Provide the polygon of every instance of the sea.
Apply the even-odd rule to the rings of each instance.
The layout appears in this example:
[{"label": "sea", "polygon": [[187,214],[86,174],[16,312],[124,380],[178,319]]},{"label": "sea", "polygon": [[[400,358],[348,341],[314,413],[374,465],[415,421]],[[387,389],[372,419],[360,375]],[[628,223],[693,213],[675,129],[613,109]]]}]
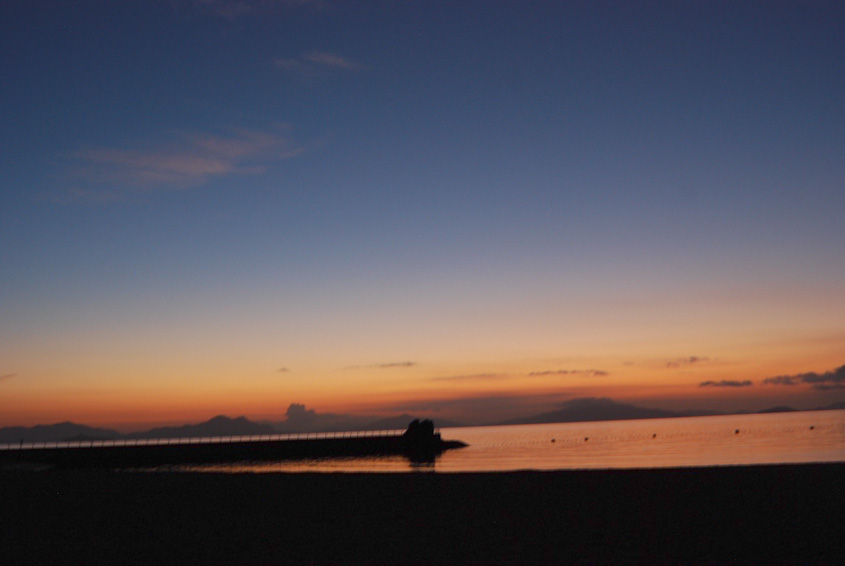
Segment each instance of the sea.
[{"label": "sea", "polygon": [[845,462],[845,410],[718,416],[525,425],[442,428],[440,432],[444,440],[460,440],[469,446],[446,451],[432,462],[415,462],[401,456],[358,458],[336,458],[290,461],[248,462],[202,465],[185,465],[166,468],[176,472],[271,473],[317,472],[334,473],[370,472],[375,473],[499,472],[525,470],[636,469],[784,464],[795,463]]}]

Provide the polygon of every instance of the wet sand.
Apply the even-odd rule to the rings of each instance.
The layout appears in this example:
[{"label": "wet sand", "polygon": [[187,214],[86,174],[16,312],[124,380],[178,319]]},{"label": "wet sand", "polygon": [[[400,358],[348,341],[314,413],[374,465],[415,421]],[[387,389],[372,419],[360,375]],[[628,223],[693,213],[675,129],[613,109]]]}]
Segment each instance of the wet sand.
[{"label": "wet sand", "polygon": [[3,564],[657,564],[839,564],[845,552],[845,464],[824,464],[661,470],[528,472],[476,474],[204,474],[85,471],[0,472],[0,548]]}]

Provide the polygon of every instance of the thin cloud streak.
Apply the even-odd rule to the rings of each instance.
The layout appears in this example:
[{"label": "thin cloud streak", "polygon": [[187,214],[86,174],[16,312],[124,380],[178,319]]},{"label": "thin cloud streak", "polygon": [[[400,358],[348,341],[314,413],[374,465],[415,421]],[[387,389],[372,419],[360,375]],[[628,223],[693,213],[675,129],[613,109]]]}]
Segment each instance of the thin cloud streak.
[{"label": "thin cloud streak", "polygon": [[753,385],[752,381],[748,380],[744,380],[740,381],[736,380],[722,380],[720,381],[705,381],[700,383],[698,387],[747,387]]},{"label": "thin cloud streak", "polygon": [[17,373],[10,373],[8,374],[0,375],[0,382],[2,382],[10,380],[18,375]]},{"label": "thin cloud streak", "polygon": [[511,376],[508,374],[483,373],[479,374],[458,375],[450,376],[434,377],[427,380],[431,382],[449,382],[472,381],[485,381],[502,379]]},{"label": "thin cloud streak", "polygon": [[363,66],[350,60],[333,53],[315,51],[305,55],[304,59],[312,63],[326,67],[355,71],[362,70]]},{"label": "thin cloud streak", "polygon": [[683,366],[687,366],[709,361],[709,357],[689,356],[690,357],[680,358],[666,363],[666,368],[677,368]]},{"label": "thin cloud streak", "polygon": [[69,156],[77,163],[70,174],[77,179],[140,189],[168,188],[172,189],[187,188],[203,184],[212,178],[237,174],[244,175],[264,173],[271,164],[297,156],[305,149],[296,145],[287,137],[279,134],[237,128],[228,135],[218,135],[199,133],[182,133],[175,135],[176,139],[155,147],[139,149],[109,148],[90,148],[78,150]]},{"label": "thin cloud streak", "polygon": [[280,57],[273,60],[274,66],[283,71],[296,74],[305,77],[317,77],[335,71],[357,72],[367,70],[367,66],[349,59],[338,54],[324,51],[311,51],[299,57],[289,58]]},{"label": "thin cloud streak", "polygon": [[559,375],[563,376],[570,375],[579,375],[592,377],[607,376],[609,373],[603,370],[589,369],[576,369],[572,370],[562,369],[560,370],[551,370],[535,371],[527,373],[530,376],[544,376]]},{"label": "thin cloud streak", "polygon": [[361,366],[349,366],[344,369],[350,370],[357,369],[368,369],[372,368],[379,369],[402,368],[409,368],[418,365],[417,362],[411,361],[403,361],[399,362],[394,362],[380,363]]},{"label": "thin cloud streak", "polygon": [[[500,373],[481,373],[477,374],[473,374],[446,376],[431,378],[427,381],[436,382],[484,381],[498,380],[502,379],[516,377],[520,374]],[[607,371],[592,369],[579,369],[569,370],[564,369],[560,370],[552,370],[534,371],[527,374],[522,374],[531,377],[562,376],[574,376],[595,377],[608,375]]]}]

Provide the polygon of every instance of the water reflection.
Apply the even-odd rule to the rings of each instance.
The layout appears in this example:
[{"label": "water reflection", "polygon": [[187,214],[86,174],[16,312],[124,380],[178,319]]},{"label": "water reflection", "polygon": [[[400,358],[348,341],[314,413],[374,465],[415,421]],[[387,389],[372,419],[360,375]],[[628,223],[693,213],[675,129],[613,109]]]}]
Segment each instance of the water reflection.
[{"label": "water reflection", "polygon": [[845,462],[845,411],[816,411],[792,413],[620,421],[489,427],[470,427],[443,429],[443,437],[465,441],[468,447],[446,451],[435,459],[420,461],[401,456],[238,463],[176,467],[181,471],[199,471],[241,473],[304,472],[468,472],[487,471],[681,467],[822,462]]},{"label": "water reflection", "polygon": [[478,471],[639,468],[717,466],[845,461],[845,411],[815,411],[791,413],[576,423],[452,429],[443,432],[469,443],[469,447],[459,452],[444,454],[438,465],[438,471]]},{"label": "water reflection", "polygon": [[354,457],[342,457],[265,461],[247,461],[209,464],[190,464],[149,468],[148,471],[207,472],[214,473],[272,473],[295,472],[383,472],[387,473],[432,472],[436,470],[436,458],[420,459],[396,455],[388,456]]}]

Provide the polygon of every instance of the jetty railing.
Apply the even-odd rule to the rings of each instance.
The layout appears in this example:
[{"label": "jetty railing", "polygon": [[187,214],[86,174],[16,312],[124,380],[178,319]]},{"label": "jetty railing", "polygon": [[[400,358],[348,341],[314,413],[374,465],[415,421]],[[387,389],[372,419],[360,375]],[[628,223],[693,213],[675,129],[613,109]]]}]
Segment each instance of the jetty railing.
[{"label": "jetty railing", "polygon": [[128,447],[182,445],[213,444],[227,444],[257,442],[274,442],[293,441],[400,437],[405,430],[368,430],[362,431],[283,433],[255,435],[183,437],[167,438],[132,438],[77,440],[34,442],[0,443],[0,451],[22,451],[29,450]]}]

